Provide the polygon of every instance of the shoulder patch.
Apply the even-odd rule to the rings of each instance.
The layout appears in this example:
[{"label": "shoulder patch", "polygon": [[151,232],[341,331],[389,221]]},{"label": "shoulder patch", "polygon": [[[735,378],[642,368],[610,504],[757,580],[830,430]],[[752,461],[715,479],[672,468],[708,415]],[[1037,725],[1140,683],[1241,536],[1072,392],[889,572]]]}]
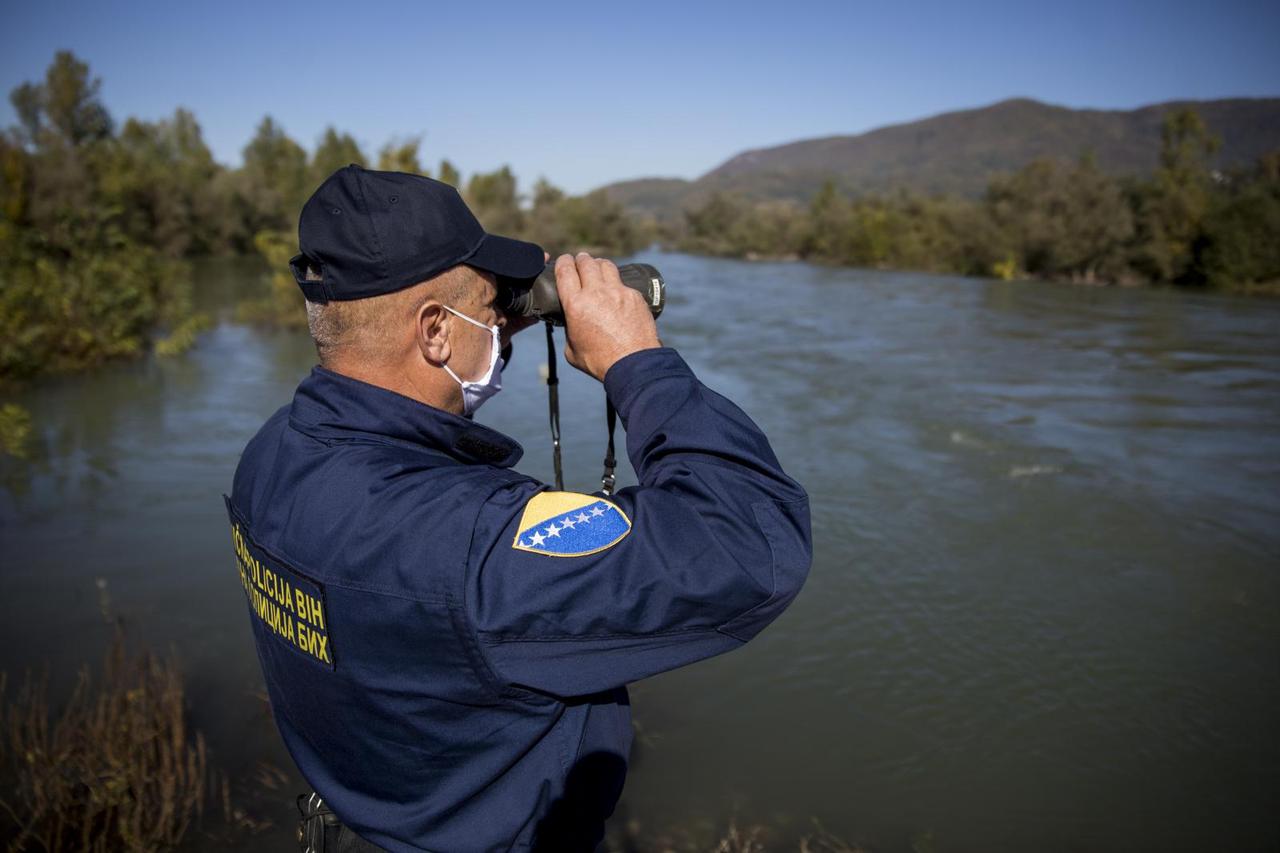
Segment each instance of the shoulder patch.
[{"label": "shoulder patch", "polygon": [[579,493],[547,491],[536,494],[526,505],[518,526],[519,531],[512,545],[513,549],[549,556],[570,557],[583,556],[606,550],[619,542],[630,532],[631,522],[619,507],[607,500]]}]

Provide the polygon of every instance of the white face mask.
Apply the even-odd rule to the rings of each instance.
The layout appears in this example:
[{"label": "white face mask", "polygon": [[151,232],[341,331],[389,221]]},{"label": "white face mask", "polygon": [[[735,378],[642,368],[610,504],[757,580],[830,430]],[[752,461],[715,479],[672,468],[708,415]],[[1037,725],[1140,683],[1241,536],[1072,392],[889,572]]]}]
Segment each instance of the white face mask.
[{"label": "white face mask", "polygon": [[491,327],[469,317],[446,305],[446,310],[469,323],[489,331],[492,337],[489,367],[483,377],[475,381],[462,380],[448,365],[444,365],[445,371],[461,386],[464,404],[464,415],[471,415],[488,399],[501,390],[501,373],[504,365],[500,355],[500,328],[496,325]]}]

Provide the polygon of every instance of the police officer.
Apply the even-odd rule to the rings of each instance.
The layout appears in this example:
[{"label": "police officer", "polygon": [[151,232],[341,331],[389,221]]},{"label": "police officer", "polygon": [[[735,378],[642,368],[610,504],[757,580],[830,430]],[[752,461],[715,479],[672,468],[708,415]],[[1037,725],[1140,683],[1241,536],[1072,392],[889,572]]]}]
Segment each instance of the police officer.
[{"label": "police officer", "polygon": [[348,831],[346,844],[402,851],[593,850],[621,791],[633,733],[625,684],[740,647],[776,618],[798,593],[811,561],[807,494],[781,468],[763,433],[739,408],[701,383],[675,350],[662,346],[642,297],[621,284],[614,264],[585,255],[558,257],[554,270],[566,320],[566,359],[601,382],[626,428],[627,449],[640,483],[610,496],[557,491],[512,469],[523,451],[515,441],[472,420],[474,410],[496,391],[517,323],[494,307],[499,287],[535,278],[547,258],[536,245],[485,233],[453,188],[428,178],[347,167],[327,178],[302,209],[294,273],[305,296],[320,363],[245,447],[227,503],[239,572],[275,721],[299,770]]}]

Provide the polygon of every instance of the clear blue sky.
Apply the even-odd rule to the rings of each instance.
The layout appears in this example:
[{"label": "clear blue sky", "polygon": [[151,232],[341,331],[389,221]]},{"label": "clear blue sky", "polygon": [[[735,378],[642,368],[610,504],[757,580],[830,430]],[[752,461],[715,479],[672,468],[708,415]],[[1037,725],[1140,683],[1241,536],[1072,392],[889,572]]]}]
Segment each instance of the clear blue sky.
[{"label": "clear blue sky", "polygon": [[[370,156],[390,138],[421,134],[426,164],[447,156],[466,173],[511,164],[526,191],[540,174],[574,193],[618,179],[642,176],[695,177],[740,151],[809,137],[850,133],[1022,95],[1074,107],[1126,108],[1173,99],[1280,95],[1280,2],[944,2],[806,2],[460,3],[84,2],[0,0],[0,84],[6,93],[23,80],[40,80],[56,49],[71,49],[103,79],[103,98],[115,118],[160,119],[181,105],[194,112],[217,159],[235,165],[260,118],[269,113],[309,149],[328,123],[352,133]],[[7,97],[0,111],[0,126],[15,121]]]}]

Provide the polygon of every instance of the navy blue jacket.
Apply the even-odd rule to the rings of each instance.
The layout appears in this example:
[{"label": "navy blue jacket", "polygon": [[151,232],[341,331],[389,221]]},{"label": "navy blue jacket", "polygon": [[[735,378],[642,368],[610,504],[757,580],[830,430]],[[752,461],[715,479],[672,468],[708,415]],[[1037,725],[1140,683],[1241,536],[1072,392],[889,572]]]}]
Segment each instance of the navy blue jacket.
[{"label": "navy blue jacket", "polygon": [[606,497],[557,491],[510,469],[523,452],[516,442],[483,425],[317,366],[299,386],[292,402],[271,417],[242,453],[228,505],[238,569],[275,720],[300,771],[347,825],[369,841],[395,851],[592,850],[621,791],[633,731],[625,684],[736,648],[760,632],[798,594],[811,561],[807,494],[783,472],[764,435],[740,409],[699,382],[674,349],[634,353],[612,366],[604,385],[626,429],[628,452],[641,484]]}]

